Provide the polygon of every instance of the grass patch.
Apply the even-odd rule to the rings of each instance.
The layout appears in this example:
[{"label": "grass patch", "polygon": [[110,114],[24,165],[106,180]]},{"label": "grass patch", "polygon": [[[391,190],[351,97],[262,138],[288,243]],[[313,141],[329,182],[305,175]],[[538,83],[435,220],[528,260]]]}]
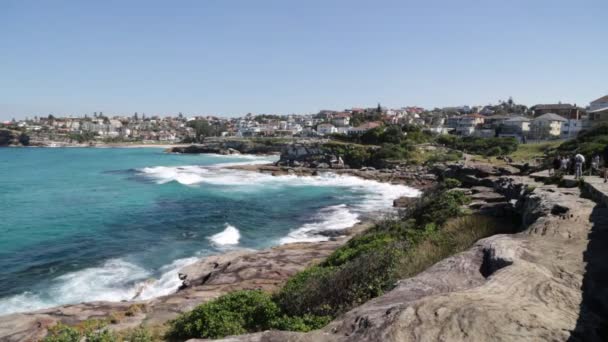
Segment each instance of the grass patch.
[{"label": "grass patch", "polygon": [[514,160],[520,162],[532,160],[538,158],[545,158],[547,154],[556,149],[563,141],[546,141],[548,142],[543,142],[522,144],[518,145],[517,150],[507,155]]}]

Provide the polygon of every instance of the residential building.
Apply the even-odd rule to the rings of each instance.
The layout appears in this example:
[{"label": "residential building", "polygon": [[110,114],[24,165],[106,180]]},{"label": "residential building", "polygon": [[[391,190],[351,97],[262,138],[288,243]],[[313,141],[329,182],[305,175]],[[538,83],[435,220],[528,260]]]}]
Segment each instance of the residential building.
[{"label": "residential building", "polygon": [[458,135],[466,136],[473,135],[478,128],[481,128],[484,122],[484,116],[477,114],[471,114],[460,117],[455,132]]},{"label": "residential building", "polygon": [[521,141],[530,134],[530,127],[531,119],[521,116],[514,116],[507,120],[503,121],[497,131],[499,137],[512,137],[516,138]]},{"label": "residential building", "polygon": [[531,107],[534,117],[538,117],[545,114],[550,114],[550,113],[558,115],[564,118],[577,120],[581,118],[582,114],[582,110],[575,105],[567,104],[560,104],[539,104]]},{"label": "residential building", "polygon": [[351,116],[347,113],[338,113],[333,116],[333,117],[331,121],[335,126],[340,127],[348,126],[349,125]]},{"label": "residential building", "polygon": [[533,139],[552,139],[559,138],[562,133],[562,125],[569,120],[561,116],[554,113],[548,113],[537,117],[533,119],[530,125],[530,134]]},{"label": "residential building", "polygon": [[317,133],[321,135],[327,135],[337,133],[338,131],[334,125],[330,123],[322,123],[317,125]]},{"label": "residential building", "polygon": [[608,109],[608,95],[606,95],[591,102],[589,107],[589,111],[595,111],[599,109]]},{"label": "residential building", "polygon": [[561,137],[566,139],[575,138],[578,134],[583,128],[584,120],[580,120],[568,119],[566,121],[562,123],[561,133]]},{"label": "residential building", "polygon": [[592,125],[596,125],[602,123],[607,123],[608,121],[608,107],[603,107],[605,108],[598,108],[594,110],[590,110],[588,113],[588,120],[591,124]]},{"label": "residential building", "polygon": [[358,134],[363,133],[371,129],[373,129],[381,126],[381,123],[377,122],[366,122],[356,127],[352,127],[348,130],[349,134]]}]

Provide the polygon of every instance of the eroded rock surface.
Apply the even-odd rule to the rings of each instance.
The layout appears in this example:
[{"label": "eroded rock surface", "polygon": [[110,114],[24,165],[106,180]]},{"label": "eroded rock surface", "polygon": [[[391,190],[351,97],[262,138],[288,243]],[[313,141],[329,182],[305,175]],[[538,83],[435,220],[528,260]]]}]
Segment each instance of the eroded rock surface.
[{"label": "eroded rock surface", "polygon": [[[523,232],[512,235],[497,235],[481,240],[467,251],[441,261],[417,276],[400,281],[395,289],[346,313],[321,330],[305,333],[264,332],[228,338],[223,341],[568,341],[602,341],[606,336],[606,311],[608,307],[607,278],[608,212],[589,199],[582,198],[579,188],[564,189],[551,185],[538,184],[526,177],[503,177],[492,179],[494,187],[501,190],[508,201],[523,195],[513,206],[522,212],[527,227]],[[475,173],[461,176],[490,180],[492,175]]]}]

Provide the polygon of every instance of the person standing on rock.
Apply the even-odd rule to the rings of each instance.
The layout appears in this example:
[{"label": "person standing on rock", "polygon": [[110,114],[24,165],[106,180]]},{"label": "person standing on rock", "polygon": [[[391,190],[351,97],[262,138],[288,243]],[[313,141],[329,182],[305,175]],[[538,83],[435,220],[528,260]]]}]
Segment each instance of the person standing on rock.
[{"label": "person standing on rock", "polygon": [[549,176],[551,176],[555,174],[560,170],[561,166],[561,160],[562,160],[561,156],[557,155],[553,159],[551,167],[549,169]]},{"label": "person standing on rock", "polygon": [[568,158],[565,156],[563,156],[562,158],[561,156],[560,172],[562,175],[567,174],[568,168]]},{"label": "person standing on rock", "polygon": [[585,159],[583,155],[579,153],[580,154],[576,154],[574,158],[575,168],[575,179],[579,179],[582,178],[582,168],[585,161]]},{"label": "person standing on rock", "polygon": [[589,170],[589,176],[590,176],[595,172],[597,172],[599,175],[600,165],[600,158],[599,154],[595,154],[592,159],[591,162],[591,166]]}]

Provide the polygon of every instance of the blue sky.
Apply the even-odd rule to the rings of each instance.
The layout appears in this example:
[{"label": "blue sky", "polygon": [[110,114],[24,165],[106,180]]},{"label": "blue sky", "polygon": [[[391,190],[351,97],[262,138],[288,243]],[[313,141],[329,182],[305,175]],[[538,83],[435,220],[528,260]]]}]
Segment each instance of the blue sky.
[{"label": "blue sky", "polygon": [[68,1],[0,0],[0,119],[50,114],[123,113],[169,114],[173,113],[235,115],[248,113],[302,113],[356,106],[373,106],[378,102],[388,106],[418,105],[427,107],[496,102],[509,96],[528,105],[561,101],[586,105],[592,100],[608,93],[608,24],[605,17],[608,12],[608,1],[517,0],[401,1],[318,0],[294,1],[281,0],[101,1]]}]

